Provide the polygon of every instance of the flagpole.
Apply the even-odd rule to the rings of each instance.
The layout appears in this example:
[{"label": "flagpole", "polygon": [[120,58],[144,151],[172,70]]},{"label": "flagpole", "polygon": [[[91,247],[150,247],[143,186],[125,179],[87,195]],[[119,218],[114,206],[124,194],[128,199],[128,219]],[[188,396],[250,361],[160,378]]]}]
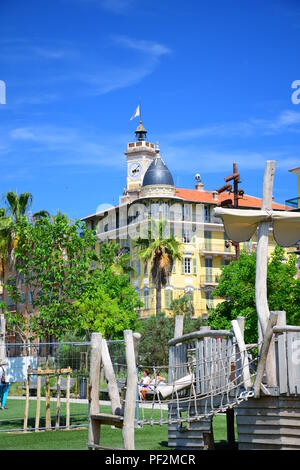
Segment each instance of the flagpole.
[{"label": "flagpole", "polygon": [[140,113],[140,125],[142,123],[142,119],[141,104],[141,100],[139,101]]}]

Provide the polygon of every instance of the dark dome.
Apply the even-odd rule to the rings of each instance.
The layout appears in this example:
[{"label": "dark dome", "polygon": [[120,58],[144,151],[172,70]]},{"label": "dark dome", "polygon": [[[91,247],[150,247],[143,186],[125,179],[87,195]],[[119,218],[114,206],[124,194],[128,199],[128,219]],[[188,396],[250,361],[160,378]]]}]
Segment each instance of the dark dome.
[{"label": "dark dome", "polygon": [[144,176],[142,185],[143,187],[151,185],[167,185],[174,186],[173,178],[169,170],[160,157],[156,157],[154,161],[150,165],[147,170]]}]

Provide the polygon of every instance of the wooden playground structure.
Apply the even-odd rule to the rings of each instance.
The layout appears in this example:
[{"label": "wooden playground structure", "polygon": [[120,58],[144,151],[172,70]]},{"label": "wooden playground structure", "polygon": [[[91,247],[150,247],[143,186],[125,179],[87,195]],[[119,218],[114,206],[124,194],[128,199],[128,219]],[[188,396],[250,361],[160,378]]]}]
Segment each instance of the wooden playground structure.
[{"label": "wooden playground structure", "polygon": [[[256,280],[255,291],[259,333],[257,345],[246,345],[244,341],[244,318],[232,320],[232,330],[211,330],[206,327],[187,335],[183,335],[183,317],[177,317],[174,337],[169,343],[169,364],[161,367],[168,370],[168,384],[154,384],[152,412],[156,406],[160,413],[160,419],[153,414],[147,417],[142,412],[142,418],[134,419],[137,397],[137,374],[136,363],[139,337],[134,346],[134,334],[129,330],[124,332],[127,369],[125,401],[121,404],[113,368],[104,340],[99,333],[92,334],[92,352],[90,366],[90,403],[88,448],[100,449],[100,425],[109,424],[123,429],[124,449],[134,449],[134,432],[135,426],[168,424],[168,441],[170,447],[184,449],[210,449],[214,447],[212,424],[213,415],[222,412],[227,414],[227,437],[230,444],[234,444],[234,417],[236,412],[239,449],[300,449],[300,326],[286,325],[285,312],[270,312],[267,299],[267,263],[269,230],[271,221],[277,243],[283,246],[293,246],[300,238],[300,213],[272,212],[272,194],[275,161],[267,161],[263,186],[262,209],[255,211],[219,208],[215,209],[215,216],[222,217],[227,234],[235,242],[247,241],[258,228],[256,258]],[[99,379],[101,359],[104,366],[112,407],[112,415],[99,413]],[[257,362],[249,357],[249,352],[258,350]],[[162,404],[168,404],[168,418],[162,412]],[[154,377],[158,369],[153,367]]]},{"label": "wooden playground structure", "polygon": [[37,391],[36,402],[35,425],[34,431],[37,432],[40,430],[40,414],[41,394],[42,378],[45,377],[45,400],[46,404],[45,427],[46,430],[52,430],[51,421],[50,398],[51,394],[50,389],[50,378],[54,377],[57,379],[56,384],[56,398],[55,429],[60,429],[61,407],[61,380],[62,376],[66,376],[66,419],[65,428],[70,430],[70,383],[72,370],[70,367],[63,369],[50,369],[47,362],[45,370],[41,368],[33,369],[29,366],[27,371],[26,392],[26,396],[24,416],[24,431],[28,431],[28,421],[30,386],[31,377],[36,376],[37,378]]}]

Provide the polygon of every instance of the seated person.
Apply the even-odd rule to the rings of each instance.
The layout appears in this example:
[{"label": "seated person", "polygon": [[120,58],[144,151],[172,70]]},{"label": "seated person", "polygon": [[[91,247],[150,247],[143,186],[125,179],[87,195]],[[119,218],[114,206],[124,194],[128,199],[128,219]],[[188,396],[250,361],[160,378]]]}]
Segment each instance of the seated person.
[{"label": "seated person", "polygon": [[146,398],[146,396],[149,391],[155,391],[155,389],[159,384],[162,385],[164,384],[165,380],[165,378],[158,373],[155,378],[150,381],[149,384],[141,389],[140,390],[140,396],[144,401]]},{"label": "seated person", "polygon": [[141,391],[148,387],[151,381],[151,379],[149,375],[149,371],[148,369],[144,369],[143,371],[143,375],[139,383],[139,393],[142,398]]}]

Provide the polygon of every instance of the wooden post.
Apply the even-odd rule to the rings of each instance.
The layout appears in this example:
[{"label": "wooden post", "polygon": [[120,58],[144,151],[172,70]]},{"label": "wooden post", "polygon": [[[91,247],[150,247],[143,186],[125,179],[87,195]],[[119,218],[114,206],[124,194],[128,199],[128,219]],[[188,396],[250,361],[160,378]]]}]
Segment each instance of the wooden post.
[{"label": "wooden post", "polygon": [[108,348],[106,340],[102,338],[102,344],[101,357],[103,365],[105,375],[107,382],[108,387],[109,397],[111,401],[112,410],[112,414],[120,414],[121,410],[121,406],[119,392],[115,375]]},{"label": "wooden post", "polygon": [[91,416],[99,413],[99,382],[100,374],[101,354],[102,346],[101,348],[102,337],[101,333],[92,333],[91,338],[90,368],[90,378],[89,407],[89,417],[88,440],[88,445],[92,448],[94,444],[99,446],[100,436],[100,426],[91,419]]},{"label": "wooden post", "polygon": [[23,427],[24,431],[27,431],[28,423],[29,402],[29,395],[30,377],[30,373],[31,369],[29,365],[28,367],[26,385],[26,399],[25,403],[24,420],[24,425]]},{"label": "wooden post", "polygon": [[40,419],[40,407],[41,389],[41,375],[39,375],[39,373],[41,369],[39,368],[38,367],[37,374],[37,394],[36,411],[35,428],[35,432],[37,432],[39,431]]},{"label": "wooden post", "polygon": [[261,349],[261,352],[258,365],[257,370],[256,378],[254,384],[254,397],[259,399],[260,395],[260,390],[263,376],[267,361],[270,344],[273,336],[273,326],[275,326],[277,322],[278,316],[276,312],[270,312],[270,316],[265,333],[264,338],[263,345]]},{"label": "wooden post", "polygon": [[[46,429],[51,429],[51,419],[50,400],[50,383],[49,374],[47,374],[46,377],[46,423],[45,425]],[[46,365],[46,366],[48,370],[48,362]]]},{"label": "wooden post", "polygon": [[55,428],[58,429],[59,429],[60,423],[60,395],[61,391],[60,387],[61,379],[61,375],[59,374],[57,378],[57,396],[56,413],[56,417]]},{"label": "wooden post", "polygon": [[[244,340],[244,333],[245,317],[238,316],[236,320],[234,320],[233,330],[235,334],[239,348],[242,360],[246,353],[247,356]],[[226,411],[227,438],[228,445],[233,449],[235,445],[235,413],[233,408],[228,408]],[[245,384],[245,378],[248,383],[248,378],[246,373],[246,378],[243,374],[244,385]],[[236,331],[238,331],[239,340],[238,341]],[[242,371],[244,374],[244,367]],[[250,378],[250,372],[249,374],[249,380]],[[248,385],[249,387],[249,382]]]},{"label": "wooden post", "polygon": [[125,346],[127,369],[127,386],[125,400],[124,419],[123,430],[123,434],[124,448],[127,450],[134,450],[134,427],[135,405],[136,395],[137,381],[136,366],[134,346],[132,330],[125,330],[124,333]]},{"label": "wooden post", "polygon": [[[267,298],[267,264],[268,248],[269,230],[270,222],[261,222],[258,227],[256,258],[256,274],[255,291],[256,307],[258,316],[259,344],[264,338],[268,321],[270,315]],[[267,161],[265,169],[263,185],[262,210],[272,210],[272,193],[276,162],[274,161]],[[266,368],[267,384],[270,386],[276,386],[276,380],[275,349],[272,344],[269,356],[267,359]]]},{"label": "wooden post", "polygon": [[70,427],[70,385],[71,371],[67,374],[66,393],[66,429],[69,429]]},{"label": "wooden post", "polygon": [[177,338],[183,335],[184,321],[184,316],[180,315],[176,315],[175,320],[174,338]]},{"label": "wooden post", "polygon": [[[138,372],[139,372],[138,368],[139,358],[138,360],[140,342],[141,338],[141,334],[137,332],[136,331],[133,335],[134,350],[135,354],[136,370],[137,380],[138,378]],[[139,388],[137,383],[136,392],[136,420],[139,421]]]},{"label": "wooden post", "polygon": [[242,317],[239,317],[239,321],[238,323],[238,320],[232,320],[231,322],[238,346],[240,352],[241,360],[242,373],[243,381],[245,389],[251,388],[252,384],[251,383],[249,365],[248,356],[245,343],[244,340],[243,333],[240,328],[239,323],[243,324],[242,320]]}]

